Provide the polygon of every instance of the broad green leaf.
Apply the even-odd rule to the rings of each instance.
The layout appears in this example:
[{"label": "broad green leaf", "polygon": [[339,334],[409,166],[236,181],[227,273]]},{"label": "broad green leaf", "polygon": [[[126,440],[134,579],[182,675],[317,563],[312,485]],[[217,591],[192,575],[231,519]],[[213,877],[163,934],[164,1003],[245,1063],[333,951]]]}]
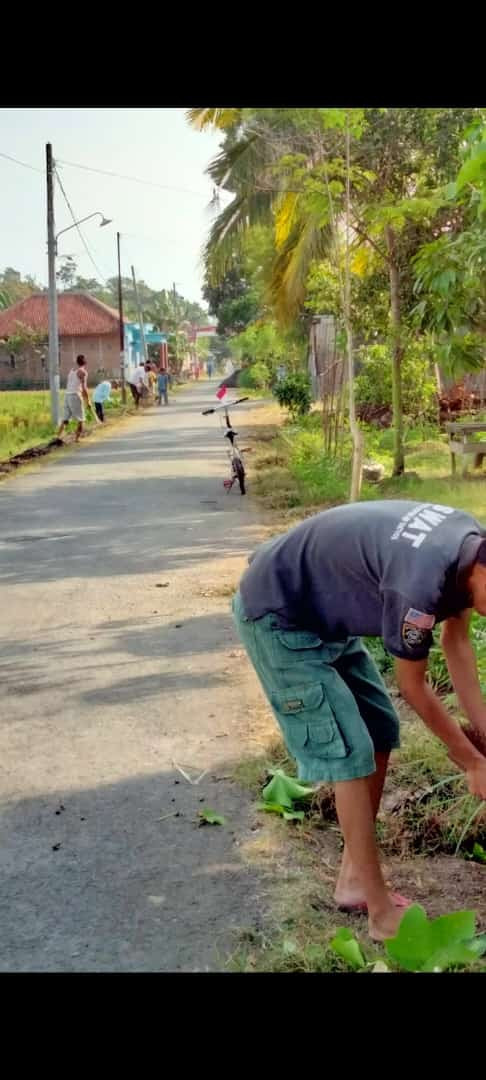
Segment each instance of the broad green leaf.
[{"label": "broad green leaf", "polygon": [[439,967],[443,971],[450,965],[470,961],[472,957],[465,954],[474,935],[475,923],[475,915],[473,911],[461,911],[429,921],[422,906],[414,905],[405,912],[396,936],[386,941],[385,946],[388,956],[394,960],[404,969],[409,971],[434,970]]},{"label": "broad green leaf", "polygon": [[304,786],[293,778],[286,775],[281,769],[276,769],[272,779],[262,791],[262,797],[265,802],[277,803],[290,809],[292,809],[294,801],[310,798],[313,793],[313,788]]},{"label": "broad green leaf", "polygon": [[475,929],[475,912],[470,910],[465,911],[461,911],[442,916],[430,921],[432,938],[435,948],[442,948],[452,944],[469,942],[474,937]]},{"label": "broad green leaf", "polygon": [[339,956],[354,969],[361,969],[365,967],[366,963],[361,950],[360,945],[348,929],[343,927],[339,929],[330,944],[335,953]]},{"label": "broad green leaf", "polygon": [[290,809],[278,803],[261,802],[257,805],[257,809],[272,813],[276,813],[288,821],[293,820],[303,821],[305,815],[303,810],[299,811]]},{"label": "broad green leaf", "polygon": [[387,955],[398,963],[404,969],[410,971],[419,971],[431,954],[433,950],[431,946],[429,924],[425,911],[420,905],[412,905],[405,913],[400,923],[398,931],[395,937],[387,940],[385,944]]},{"label": "broad green leaf", "polygon": [[475,953],[476,957],[479,957],[486,953],[486,934],[483,934],[476,937],[471,941],[467,943],[467,947]]},{"label": "broad green leaf", "polygon": [[200,824],[218,825],[222,826],[226,824],[226,820],[225,818],[209,808],[204,808],[199,811]]},{"label": "broad green leaf", "polygon": [[459,942],[451,944],[435,952],[423,966],[420,971],[427,972],[442,972],[456,966],[466,966],[475,961],[480,954],[475,951],[468,945]]},{"label": "broad green leaf", "polygon": [[283,805],[275,802],[267,802],[262,801],[257,804],[257,809],[267,812],[276,813],[283,815],[284,810],[287,809]]}]

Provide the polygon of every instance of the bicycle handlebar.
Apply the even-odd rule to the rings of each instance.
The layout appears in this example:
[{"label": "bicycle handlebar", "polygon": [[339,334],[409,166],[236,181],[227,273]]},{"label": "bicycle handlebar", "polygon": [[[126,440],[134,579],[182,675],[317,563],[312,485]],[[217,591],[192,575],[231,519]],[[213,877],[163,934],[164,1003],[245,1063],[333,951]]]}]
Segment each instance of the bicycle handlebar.
[{"label": "bicycle handlebar", "polygon": [[230,407],[232,408],[237,405],[247,400],[248,400],[248,396],[246,396],[231,402],[226,403],[219,406],[203,410],[202,415],[207,415],[212,414],[221,409],[226,409],[226,410]]}]

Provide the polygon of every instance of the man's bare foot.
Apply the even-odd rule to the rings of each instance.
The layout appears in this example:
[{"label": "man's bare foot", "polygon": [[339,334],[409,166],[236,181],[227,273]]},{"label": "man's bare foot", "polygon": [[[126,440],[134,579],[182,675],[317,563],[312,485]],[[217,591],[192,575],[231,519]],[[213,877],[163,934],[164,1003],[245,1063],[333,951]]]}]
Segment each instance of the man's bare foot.
[{"label": "man's bare foot", "polygon": [[[337,881],[334,897],[336,903],[339,910],[350,913],[355,912],[367,913],[368,907],[363,891],[358,878],[343,867]],[[394,906],[403,910],[410,906],[412,902],[398,893],[390,892],[389,897]]]},{"label": "man's bare foot", "polygon": [[[337,882],[336,889],[334,896],[337,906],[341,912],[347,912],[351,913],[356,912],[367,913],[368,907],[359,879],[352,875],[341,870]],[[391,903],[395,906],[404,910],[414,901],[408,900],[398,892],[390,892],[389,894]]]},{"label": "man's bare foot", "polygon": [[368,932],[372,940],[379,942],[395,936],[404,913],[402,909],[397,908],[394,904],[389,904],[386,909],[368,918]]},{"label": "man's bare foot", "polygon": [[[368,910],[368,906],[366,900],[362,899],[357,901],[336,901],[338,910],[349,914],[358,913],[367,914]],[[389,895],[391,903],[402,912],[412,905],[412,901],[398,893],[391,891]]]}]

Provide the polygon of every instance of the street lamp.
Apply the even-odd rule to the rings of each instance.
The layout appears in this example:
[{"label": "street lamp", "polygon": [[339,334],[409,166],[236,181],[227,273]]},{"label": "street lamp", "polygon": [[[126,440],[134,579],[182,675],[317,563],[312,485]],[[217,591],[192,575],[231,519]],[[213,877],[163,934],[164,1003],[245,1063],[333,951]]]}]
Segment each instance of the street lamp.
[{"label": "street lamp", "polygon": [[95,212],[83,218],[55,234],[54,209],[54,164],[52,150],[52,146],[49,142],[46,146],[47,213],[48,269],[49,273],[48,290],[49,316],[49,383],[51,399],[51,415],[53,424],[57,427],[60,421],[60,383],[59,360],[58,309],[56,283],[56,266],[57,242],[60,236],[66,232],[95,217],[101,217],[100,228],[109,224],[111,219],[107,219],[101,212]]},{"label": "street lamp", "polygon": [[57,256],[57,242],[60,236],[66,232],[95,217],[100,216],[102,219],[99,226],[101,228],[111,223],[113,219],[108,219],[100,212],[94,212],[60,231],[55,237],[55,253]]}]

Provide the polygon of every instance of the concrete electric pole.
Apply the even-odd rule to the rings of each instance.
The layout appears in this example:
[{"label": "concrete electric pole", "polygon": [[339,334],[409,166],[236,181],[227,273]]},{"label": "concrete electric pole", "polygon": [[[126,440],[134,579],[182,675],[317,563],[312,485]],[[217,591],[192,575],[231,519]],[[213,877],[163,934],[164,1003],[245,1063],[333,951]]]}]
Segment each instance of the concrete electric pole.
[{"label": "concrete electric pole", "polygon": [[125,350],[124,331],[123,308],[123,300],[121,270],[120,243],[120,232],[117,232],[118,279],[118,295],[119,317],[120,326],[119,330],[120,336],[120,367],[121,393],[122,403],[126,403],[125,363]]},{"label": "concrete electric pole", "polygon": [[48,292],[49,332],[48,361],[49,383],[51,402],[51,416],[53,424],[57,427],[60,422],[60,388],[59,355],[58,313],[57,298],[56,275],[56,245],[54,211],[54,170],[52,150],[52,146],[49,142],[46,146],[47,213],[48,272]]}]

